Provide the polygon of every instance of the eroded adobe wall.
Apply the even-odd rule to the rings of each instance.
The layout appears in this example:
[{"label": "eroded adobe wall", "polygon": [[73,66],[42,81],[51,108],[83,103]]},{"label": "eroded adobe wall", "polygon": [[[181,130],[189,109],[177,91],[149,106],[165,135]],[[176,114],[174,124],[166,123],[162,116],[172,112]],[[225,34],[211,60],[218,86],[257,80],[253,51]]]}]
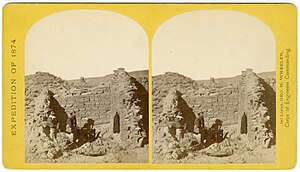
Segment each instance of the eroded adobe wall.
[{"label": "eroded adobe wall", "polygon": [[95,125],[99,125],[103,124],[108,123],[110,122],[111,110],[110,112],[111,106],[111,102],[110,98],[111,94],[110,92],[98,92],[92,91],[88,93],[86,93],[83,95],[73,95],[75,96],[70,95],[65,97],[58,97],[58,100],[60,104],[65,110],[68,113],[74,111],[76,114],[78,120],[78,124],[79,126],[83,126],[86,118],[90,118],[94,120],[95,120]]},{"label": "eroded adobe wall", "polygon": [[106,86],[101,86],[94,88],[87,88],[82,93],[82,89],[69,91],[67,96],[54,95],[59,103],[59,105],[63,107],[66,113],[75,112],[77,117],[78,124],[81,128],[86,121],[87,118],[92,118],[95,122],[95,127],[103,129],[103,125],[107,130],[108,134],[112,134],[113,130],[114,117],[117,112],[119,114],[120,132],[120,136],[122,140],[127,140],[132,138],[139,119],[139,115],[143,115],[143,120],[145,125],[145,129],[148,129],[148,93],[145,87],[134,78],[129,75],[124,69],[121,68],[114,71],[114,76],[113,74]]},{"label": "eroded adobe wall", "polygon": [[121,134],[123,139],[129,139],[133,133],[140,115],[143,115],[143,120],[146,128],[148,131],[148,92],[146,86],[148,86],[148,82],[146,77],[138,77],[137,79],[130,76],[123,68],[119,68],[108,78],[104,84],[99,84],[99,86],[91,86],[87,84],[76,85],[68,82],[48,73],[41,72],[25,77],[26,81],[26,88],[25,93],[26,97],[25,101],[26,111],[26,124],[32,124],[33,118],[35,116],[34,111],[36,109],[35,104],[37,98],[40,94],[42,89],[46,89],[53,93],[53,97],[51,99],[51,107],[55,110],[57,116],[65,116],[69,113],[75,111],[77,118],[78,126],[81,128],[89,117],[95,121],[95,127],[99,129],[105,128],[105,132],[112,134],[113,117],[117,111],[120,116],[120,124]]},{"label": "eroded adobe wall", "polygon": [[194,113],[198,113],[203,112],[204,119],[208,123],[210,119],[217,118],[223,121],[223,125],[229,125],[238,124],[238,117],[241,112],[240,108],[243,100],[241,100],[239,95],[240,91],[238,87],[236,86],[227,86],[229,87],[222,88],[215,91],[215,92],[208,95],[196,96],[187,97],[183,97],[186,101],[189,106],[193,109]]},{"label": "eroded adobe wall", "polygon": [[189,107],[193,109],[194,113],[204,112],[203,113],[205,120],[209,125],[214,121],[210,121],[210,119],[215,119],[217,118],[223,121],[223,126],[230,125],[235,125],[239,131],[241,123],[241,116],[245,113],[247,117],[248,136],[250,140],[258,140],[263,137],[264,134],[263,129],[266,128],[271,131],[275,134],[276,132],[275,126],[276,120],[276,108],[275,103],[276,101],[274,88],[264,80],[256,75],[251,69],[247,69],[238,78],[238,84],[234,86],[229,86],[217,89],[214,89],[214,93],[207,94],[200,96],[183,96],[187,103]]},{"label": "eroded adobe wall", "polygon": [[248,118],[247,122],[248,124],[248,139],[256,141],[261,141],[265,134],[265,129],[270,130],[275,136],[276,132],[276,95],[274,90],[274,86],[267,84],[264,80],[260,78],[251,70],[246,70],[241,76],[241,81],[242,81],[240,85],[242,90],[243,103],[242,107]]},{"label": "eroded adobe wall", "polygon": [[122,69],[114,71],[114,77],[112,78],[111,91],[112,89],[111,102],[111,110],[113,115],[111,117],[111,124],[113,124],[113,118],[116,112],[120,117],[120,135],[122,140],[129,140],[134,139],[137,127],[137,123],[141,114],[143,116],[142,121],[143,119],[144,128],[142,129],[148,130],[148,93],[144,87],[137,80],[133,78],[126,72]]},{"label": "eroded adobe wall", "polygon": [[[183,112],[196,114],[197,113],[203,112],[204,119],[207,127],[211,126],[215,119],[219,119],[223,121],[223,126],[226,126],[234,130],[239,133],[241,125],[241,116],[245,113],[247,116],[247,122],[248,136],[250,140],[260,140],[263,136],[265,128],[272,131],[275,135],[276,131],[276,109],[275,105],[276,101],[275,94],[275,81],[273,80],[270,82],[259,77],[250,69],[246,69],[242,74],[234,78],[234,84],[229,84],[225,87],[221,87],[216,83],[206,83],[212,85],[201,85],[193,81],[188,78],[184,78],[177,74],[170,74],[166,73],[166,78],[171,78],[174,80],[163,80],[163,76],[154,77],[153,96],[153,113],[154,117],[158,116],[158,119],[154,118],[154,128],[159,123],[159,119],[162,119],[165,113],[163,110],[166,106],[165,100],[168,99],[168,94],[171,88],[178,90],[180,97],[176,99],[183,99],[182,104],[186,103],[186,105],[177,107]],[[181,80],[186,81],[187,85],[177,84],[173,82],[181,83]],[[188,122],[193,123],[193,121],[189,121]]]}]

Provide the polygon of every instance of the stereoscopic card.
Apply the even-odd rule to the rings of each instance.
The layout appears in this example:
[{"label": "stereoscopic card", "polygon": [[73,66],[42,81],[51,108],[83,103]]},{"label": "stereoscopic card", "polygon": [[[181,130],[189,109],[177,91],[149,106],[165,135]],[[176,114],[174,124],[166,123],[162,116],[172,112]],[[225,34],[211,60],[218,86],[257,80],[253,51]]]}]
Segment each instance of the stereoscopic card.
[{"label": "stereoscopic card", "polygon": [[9,3],[3,9],[3,79],[3,163],[6,168],[21,169],[223,169],[290,169],[296,165],[296,121],[297,33],[297,10],[293,4],[153,4],[136,4],[32,3]]}]

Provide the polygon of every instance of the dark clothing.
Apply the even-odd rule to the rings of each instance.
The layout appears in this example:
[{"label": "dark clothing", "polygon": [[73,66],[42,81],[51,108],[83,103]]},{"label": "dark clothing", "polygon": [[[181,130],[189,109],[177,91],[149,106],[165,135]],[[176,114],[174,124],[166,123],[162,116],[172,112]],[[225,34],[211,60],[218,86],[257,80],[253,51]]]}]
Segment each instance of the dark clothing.
[{"label": "dark clothing", "polygon": [[72,117],[67,119],[67,123],[71,128],[71,132],[74,132],[72,131],[77,130],[77,123],[76,116],[72,116]]},{"label": "dark clothing", "polygon": [[72,116],[71,119],[71,126],[75,127],[76,129],[77,127],[77,121],[76,116]]},{"label": "dark clothing", "polygon": [[88,141],[93,141],[95,138],[96,133],[94,132],[96,132],[94,128],[94,125],[92,120],[88,119],[88,122],[84,124],[84,125],[81,130],[82,134],[83,135],[85,140]]},{"label": "dark clothing", "polygon": [[215,123],[211,126],[210,131],[216,132],[214,131],[218,131],[219,126],[218,128],[219,125]]},{"label": "dark clothing", "polygon": [[200,130],[204,128],[204,119],[202,115],[200,118],[195,118],[194,125],[196,125],[199,129]]},{"label": "dark clothing", "polygon": [[201,115],[199,119],[200,125],[200,129],[203,129],[205,125],[204,122],[204,117],[202,116]]},{"label": "dark clothing", "polygon": [[118,113],[116,113],[114,117],[113,126],[113,133],[120,133],[120,117]]},{"label": "dark clothing", "polygon": [[78,138],[78,135],[77,122],[75,114],[73,117],[72,115],[70,119],[69,117],[67,120],[67,125],[69,125],[71,129],[71,131],[73,134],[73,143],[74,143],[76,142]]},{"label": "dark clothing", "polygon": [[204,143],[205,138],[206,140],[207,134],[207,130],[205,130],[204,127],[201,131],[200,129],[201,139],[201,143]]},{"label": "dark clothing", "polygon": [[245,112],[242,116],[241,121],[241,130],[240,128],[241,134],[247,134],[247,115],[246,117]]},{"label": "dark clothing", "polygon": [[210,142],[214,143],[218,143],[222,141],[223,139],[223,130],[221,128],[221,123],[217,122],[215,122],[211,127],[209,130],[210,130],[211,134]]},{"label": "dark clothing", "polygon": [[73,142],[75,143],[77,141],[78,137],[78,131],[76,127],[72,132],[73,134]]},{"label": "dark clothing", "polygon": [[265,122],[265,127],[269,130],[271,130],[271,121],[269,120]]},{"label": "dark clothing", "polygon": [[92,129],[92,125],[89,123],[85,123],[83,127],[82,128],[82,129],[91,130]]}]

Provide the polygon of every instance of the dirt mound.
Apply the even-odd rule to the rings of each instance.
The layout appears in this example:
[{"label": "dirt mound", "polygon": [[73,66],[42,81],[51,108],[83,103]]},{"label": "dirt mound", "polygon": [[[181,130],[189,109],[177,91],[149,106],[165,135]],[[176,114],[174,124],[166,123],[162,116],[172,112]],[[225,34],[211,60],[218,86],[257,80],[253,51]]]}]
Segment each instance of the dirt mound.
[{"label": "dirt mound", "polygon": [[64,95],[68,92],[67,91],[71,89],[71,85],[66,81],[49,73],[45,72],[36,72],[38,73],[26,76],[25,77],[25,108],[26,114],[31,113],[34,108],[35,102],[34,102],[36,97],[37,98],[40,94],[43,89],[47,89],[57,94]]}]

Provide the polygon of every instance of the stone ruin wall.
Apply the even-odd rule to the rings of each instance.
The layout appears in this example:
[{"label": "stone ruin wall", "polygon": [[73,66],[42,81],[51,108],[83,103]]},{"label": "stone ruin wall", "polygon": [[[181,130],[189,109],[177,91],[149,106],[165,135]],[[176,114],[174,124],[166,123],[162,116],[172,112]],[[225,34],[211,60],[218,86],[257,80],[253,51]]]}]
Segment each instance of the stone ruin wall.
[{"label": "stone ruin wall", "polygon": [[[113,119],[116,112],[118,112],[120,116],[120,133],[123,140],[128,139],[133,131],[134,125],[137,122],[138,114],[133,112],[141,108],[141,113],[148,118],[148,109],[143,108],[148,106],[148,88],[143,87],[148,84],[143,77],[142,79],[143,83],[139,83],[140,80],[132,78],[122,67],[117,70],[114,70],[114,73],[106,85],[92,88],[79,88],[72,90],[72,86],[70,86],[63,80],[48,73],[39,72],[35,75],[26,78],[28,82],[26,82],[27,86],[26,93],[26,109],[29,116],[33,113],[32,109],[35,109],[34,104],[36,103],[35,99],[40,93],[42,89],[47,89],[54,93],[53,97],[53,101],[57,101],[57,102],[54,108],[63,109],[55,115],[64,116],[72,111],[76,112],[78,126],[82,127],[88,118],[95,120],[95,128],[102,131],[106,132],[108,135],[112,133]],[[60,87],[60,85],[56,86],[59,82],[69,87]],[[30,116],[26,122],[27,123],[31,124]],[[40,82],[34,82],[37,77]],[[135,102],[139,99],[139,103]]]},{"label": "stone ruin wall", "polygon": [[[207,96],[199,96],[195,98],[190,98],[186,100],[190,106],[195,112],[199,112],[204,111],[206,121],[210,124],[214,121],[209,121],[209,119],[218,118],[223,121],[223,126],[234,126],[230,129],[234,129],[240,133],[241,117],[244,112],[247,116],[247,122],[248,138],[251,140],[259,140],[263,137],[264,133],[263,128],[268,127],[266,124],[267,120],[271,126],[267,129],[272,130],[273,134],[277,133],[276,132],[276,97],[274,87],[270,85],[260,78],[250,69],[246,69],[246,71],[242,71],[242,75],[238,77],[239,81],[236,86],[230,86],[219,89],[211,95]],[[267,116],[271,117],[268,121]]]},{"label": "stone ruin wall", "polygon": [[186,97],[184,95],[183,99],[188,103],[189,107],[193,109],[194,113],[198,113],[203,112],[204,114],[205,123],[209,125],[213,123],[212,119],[217,118],[223,121],[223,126],[238,124],[238,116],[242,113],[240,109],[241,103],[242,105],[242,100],[240,100],[239,91],[238,87],[225,87],[210,95],[196,96]]},{"label": "stone ruin wall", "polygon": [[[207,127],[210,127],[213,123],[215,119],[219,119],[223,121],[223,128],[238,133],[240,133],[241,117],[245,112],[247,116],[248,136],[250,140],[259,140],[262,136],[262,130],[265,126],[265,122],[267,121],[266,116],[270,116],[271,117],[270,121],[272,126],[271,130],[276,134],[276,114],[275,82],[270,83],[257,76],[252,69],[247,69],[242,71],[242,75],[237,76],[237,83],[226,86],[227,87],[217,88],[217,84],[207,88],[209,90],[199,91],[200,87],[192,88],[194,87],[181,87],[177,85],[174,87],[182,93],[182,97],[188,105],[184,108],[191,108],[194,114],[195,113],[203,112],[205,123]],[[154,115],[161,113],[161,106],[160,100],[154,99],[156,106],[154,109]],[[165,90],[159,95],[163,95],[163,99],[165,99]],[[160,88],[164,88],[168,86],[160,86]],[[189,110],[181,109],[185,112]]]},{"label": "stone ruin wall", "polygon": [[145,88],[145,85],[136,79],[132,77],[126,72],[122,68],[114,71],[114,76],[112,79],[111,89],[112,93],[111,100],[111,106],[112,116],[111,120],[113,123],[113,117],[117,111],[120,116],[120,136],[122,140],[134,139],[136,131],[135,131],[137,124],[138,119],[139,121],[139,115],[143,116],[142,120],[146,131],[148,134],[148,112],[149,114],[148,107],[148,88]]},{"label": "stone ruin wall", "polygon": [[73,95],[75,96],[69,95],[69,96],[57,98],[58,101],[63,108],[64,108],[67,113],[73,111],[76,113],[78,124],[80,127],[84,125],[84,119],[89,118],[94,119],[95,121],[95,126],[104,124],[112,122],[110,121],[111,111],[110,113],[111,105],[111,99],[110,101],[111,93],[109,92],[104,92],[100,91],[102,92],[91,92],[84,95]]}]

